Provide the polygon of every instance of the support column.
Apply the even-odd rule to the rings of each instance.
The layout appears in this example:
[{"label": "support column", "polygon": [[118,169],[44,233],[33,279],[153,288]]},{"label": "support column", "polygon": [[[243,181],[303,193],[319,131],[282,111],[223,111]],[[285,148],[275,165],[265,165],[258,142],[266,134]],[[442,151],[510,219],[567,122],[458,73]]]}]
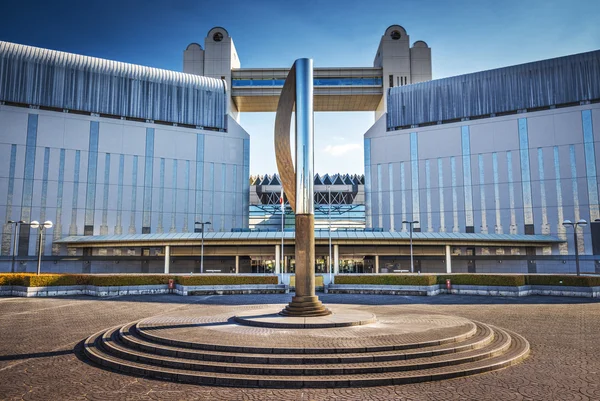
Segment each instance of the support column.
[{"label": "support column", "polygon": [[167,244],[164,248],[164,258],[165,256],[164,263],[164,274],[169,274],[170,272],[170,246],[168,245]]},{"label": "support column", "polygon": [[335,244],[337,245],[334,245],[333,254],[334,252],[334,274],[339,274],[339,245]]},{"label": "support column", "polygon": [[451,265],[451,250],[450,245],[446,245],[445,247],[446,265],[446,273],[450,273],[452,272]]},{"label": "support column", "polygon": [[236,255],[235,258],[235,273],[238,274],[239,274],[239,255]]},{"label": "support column", "polygon": [[379,273],[379,255],[375,255],[375,273]]},{"label": "support column", "polygon": [[280,265],[281,254],[281,250],[280,245],[275,245],[275,274],[280,274],[281,270]]}]

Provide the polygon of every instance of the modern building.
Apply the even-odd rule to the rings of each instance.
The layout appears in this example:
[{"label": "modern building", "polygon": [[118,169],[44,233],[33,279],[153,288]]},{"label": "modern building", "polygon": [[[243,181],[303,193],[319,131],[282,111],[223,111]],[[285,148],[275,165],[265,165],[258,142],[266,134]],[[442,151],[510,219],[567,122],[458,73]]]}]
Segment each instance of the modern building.
[{"label": "modern building", "polygon": [[[332,175],[326,174],[322,176],[316,174],[314,178],[315,228],[317,230],[344,230],[365,230],[364,175],[336,174]],[[283,217],[283,229],[293,231],[295,226],[295,216],[285,197],[281,202],[282,187],[279,175],[275,175],[254,176],[250,177],[250,196],[249,229],[257,231],[281,231]]]},{"label": "modern building", "polygon": [[[574,55],[393,88],[387,93],[387,116],[378,120],[365,135],[365,181],[367,227],[378,227],[386,231],[406,232],[410,227],[403,221],[415,221],[414,230],[424,233],[474,233],[483,237],[496,234],[523,235],[544,235],[557,238],[562,241],[535,248],[521,245],[517,242],[509,246],[456,248],[452,254],[474,256],[469,266],[469,271],[485,271],[498,262],[504,262],[503,270],[533,272],[566,271],[566,260],[560,255],[574,255],[573,227],[564,227],[563,220],[578,221],[584,218],[590,225],[577,229],[578,251],[583,257],[582,271],[600,273],[600,223],[594,221],[600,218],[598,168],[600,160],[600,51]],[[569,259],[569,270],[574,271],[574,263]]]},{"label": "modern building", "polygon": [[[0,249],[0,271],[10,270],[15,224],[7,221],[53,220],[55,228],[44,232],[43,271],[96,272],[294,272],[293,213],[287,208],[282,223],[279,176],[249,177],[249,136],[238,123],[241,112],[275,111],[288,68],[243,68],[232,39],[224,27],[210,29],[203,46],[192,42],[183,53],[183,73],[139,66],[4,42],[0,42],[0,217],[5,218]],[[410,272],[410,243],[414,243],[414,272],[574,272],[572,231],[565,230],[561,221],[585,219],[592,224],[577,231],[583,272],[600,272],[600,232],[597,165],[600,160],[600,51],[432,81],[431,50],[424,41],[412,41],[404,28],[394,24],[384,32],[370,67],[314,68],[315,111],[373,111],[376,121],[365,135],[365,176],[315,176],[317,272]],[[16,271],[35,271],[37,231],[21,223]]]},{"label": "modern building", "polygon": [[[60,248],[52,242],[68,236],[112,235],[193,232],[195,221],[210,220],[212,231],[226,231],[248,225],[249,177],[249,136],[228,114],[227,86],[223,80],[146,67],[4,42],[0,42],[0,215],[4,220],[0,251],[3,256],[11,255],[14,226],[6,221],[52,220],[55,225],[45,239],[44,254],[60,255]],[[37,231],[23,223],[18,240],[18,255],[24,257],[37,255]]]}]

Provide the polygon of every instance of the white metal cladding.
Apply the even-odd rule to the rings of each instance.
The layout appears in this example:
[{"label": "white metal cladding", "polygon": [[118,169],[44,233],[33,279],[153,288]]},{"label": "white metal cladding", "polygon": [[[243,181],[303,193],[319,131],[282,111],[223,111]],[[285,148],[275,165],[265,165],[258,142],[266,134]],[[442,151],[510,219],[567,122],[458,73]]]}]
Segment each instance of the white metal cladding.
[{"label": "white metal cladding", "polygon": [[0,100],[18,103],[161,121],[215,128],[226,128],[227,97],[224,81],[217,79],[62,52],[0,41]]},{"label": "white metal cladding", "polygon": [[574,55],[458,76],[392,88],[388,92],[387,127],[392,128],[477,116],[591,100],[600,99],[600,50]]}]

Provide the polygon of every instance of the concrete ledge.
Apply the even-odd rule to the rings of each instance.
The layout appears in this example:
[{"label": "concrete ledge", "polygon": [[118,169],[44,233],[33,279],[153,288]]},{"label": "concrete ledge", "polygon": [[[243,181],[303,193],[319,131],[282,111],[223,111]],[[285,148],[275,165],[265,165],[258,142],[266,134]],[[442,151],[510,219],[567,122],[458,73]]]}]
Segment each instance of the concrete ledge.
[{"label": "concrete ledge", "polygon": [[331,293],[362,294],[374,294],[399,295],[433,296],[440,293],[440,288],[438,285],[424,286],[392,285],[370,285],[348,284],[334,284],[329,286],[325,287],[325,293]]},{"label": "concrete ledge", "polygon": [[185,296],[192,295],[213,295],[236,294],[256,294],[279,293],[289,293],[289,286],[281,284],[255,284],[233,285],[215,285],[193,286],[185,286],[177,284],[175,290],[176,294]]}]

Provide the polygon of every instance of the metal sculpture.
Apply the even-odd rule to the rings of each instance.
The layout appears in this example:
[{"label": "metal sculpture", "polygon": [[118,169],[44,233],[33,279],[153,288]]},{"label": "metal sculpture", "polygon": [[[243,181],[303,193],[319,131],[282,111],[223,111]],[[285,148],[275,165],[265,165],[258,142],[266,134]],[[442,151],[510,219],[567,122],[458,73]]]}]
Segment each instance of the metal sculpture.
[{"label": "metal sculpture", "polygon": [[[285,193],[295,215],[296,228],[295,233],[295,255],[296,295],[280,314],[290,316],[321,316],[330,314],[315,294],[315,275],[314,271],[315,261],[313,182],[314,159],[313,84],[313,59],[297,59],[292,67],[283,86],[278,105],[275,123],[275,150],[277,166]],[[290,140],[291,117],[295,105],[295,140],[296,164],[295,169],[292,159]]]}]

